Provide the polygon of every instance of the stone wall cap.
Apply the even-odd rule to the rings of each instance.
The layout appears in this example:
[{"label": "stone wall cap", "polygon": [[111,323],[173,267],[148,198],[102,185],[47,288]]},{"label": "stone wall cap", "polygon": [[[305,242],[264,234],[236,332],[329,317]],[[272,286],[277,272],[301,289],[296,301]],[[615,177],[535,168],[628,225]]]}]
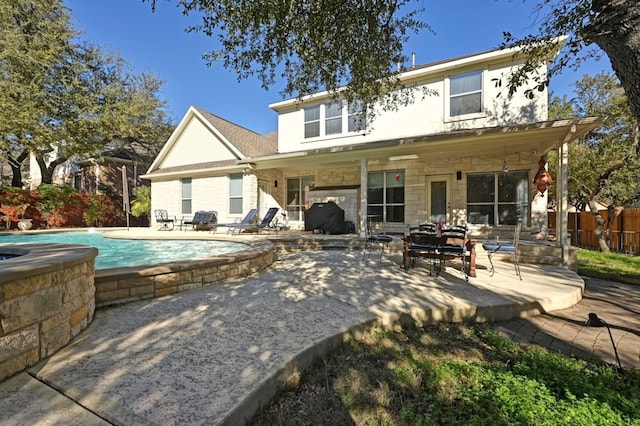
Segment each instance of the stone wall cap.
[{"label": "stone wall cap", "polygon": [[66,244],[35,244],[13,243],[1,243],[0,248],[0,253],[18,255],[17,257],[0,261],[0,284],[27,278],[47,272],[56,271],[90,261],[94,262],[98,254],[98,250],[94,247],[84,245]]}]

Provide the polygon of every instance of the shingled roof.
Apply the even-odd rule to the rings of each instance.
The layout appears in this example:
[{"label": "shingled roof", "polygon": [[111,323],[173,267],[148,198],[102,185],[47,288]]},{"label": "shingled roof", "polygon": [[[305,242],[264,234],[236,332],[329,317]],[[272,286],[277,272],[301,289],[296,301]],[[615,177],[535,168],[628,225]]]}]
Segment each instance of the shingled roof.
[{"label": "shingled roof", "polygon": [[208,112],[200,108],[194,106],[194,108],[246,157],[257,157],[275,154],[277,151],[277,132],[273,132],[265,135],[264,136]]}]

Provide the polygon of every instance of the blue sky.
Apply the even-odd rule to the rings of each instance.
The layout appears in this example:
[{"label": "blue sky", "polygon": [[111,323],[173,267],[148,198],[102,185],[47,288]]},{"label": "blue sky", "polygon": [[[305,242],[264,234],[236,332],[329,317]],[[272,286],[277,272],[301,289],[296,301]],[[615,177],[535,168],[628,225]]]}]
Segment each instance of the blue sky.
[{"label": "blue sky", "polygon": [[[144,3],[140,0],[65,0],[65,5],[71,9],[74,27],[84,32],[82,39],[98,44],[109,51],[117,51],[137,72],[144,71],[151,72],[164,81],[161,97],[168,101],[167,109],[176,124],[191,105],[198,106],[214,114],[257,132],[264,134],[277,128],[277,115],[267,105],[281,100],[279,93],[282,86],[276,86],[265,92],[256,78],[238,82],[235,74],[218,64],[208,68],[201,56],[215,47],[213,39],[197,33],[186,33],[184,29],[195,22],[195,18],[185,17],[177,7],[177,1],[158,0],[156,12],[152,13],[149,2]],[[408,56],[415,51],[417,65],[496,48],[501,43],[503,30],[518,35],[534,31],[532,9],[538,1],[504,0],[424,0],[416,3],[426,9],[421,18],[433,28],[435,34],[425,31],[412,37],[405,51]],[[568,69],[551,82],[550,89],[557,95],[565,93],[571,96],[571,84],[585,74],[594,74],[601,70],[610,70],[609,60],[605,57],[598,62],[589,61],[576,72]]]}]

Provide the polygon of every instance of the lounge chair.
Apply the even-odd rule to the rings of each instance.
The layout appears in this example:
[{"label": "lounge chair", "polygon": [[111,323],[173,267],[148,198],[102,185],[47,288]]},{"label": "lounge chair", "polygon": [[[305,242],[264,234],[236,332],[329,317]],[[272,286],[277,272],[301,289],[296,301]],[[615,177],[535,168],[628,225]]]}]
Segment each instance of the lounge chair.
[{"label": "lounge chair", "polygon": [[521,230],[521,224],[518,224],[515,229],[513,243],[497,241],[493,242],[487,242],[483,243],[483,247],[487,253],[490,264],[490,276],[493,276],[495,271],[492,260],[492,256],[497,253],[501,253],[512,254],[512,258],[517,276],[522,280],[519,263],[519,254],[518,249]]},{"label": "lounge chair", "polygon": [[271,207],[267,212],[262,220],[259,224],[228,224],[227,226],[229,229],[231,234],[235,234],[236,232],[247,231],[254,231],[259,232],[265,229],[270,232],[270,225],[273,220],[279,209],[278,207]]},{"label": "lounge chair", "polygon": [[[243,225],[251,225],[253,221],[257,214],[257,209],[250,209],[247,214],[242,220],[241,222],[225,223],[218,223],[212,227],[212,232],[213,230],[214,234],[218,227],[225,227]],[[228,233],[230,233],[232,229],[228,228]]]},{"label": "lounge chair", "polygon": [[159,230],[166,230],[168,231],[173,230],[176,220],[175,215],[173,218],[169,218],[167,210],[163,210],[159,209],[154,211],[155,216],[157,225]]},{"label": "lounge chair", "polygon": [[217,220],[217,211],[197,211],[191,219],[186,220],[182,219],[179,226],[181,231],[184,225],[185,232],[190,224],[193,230],[210,230],[216,224]]}]

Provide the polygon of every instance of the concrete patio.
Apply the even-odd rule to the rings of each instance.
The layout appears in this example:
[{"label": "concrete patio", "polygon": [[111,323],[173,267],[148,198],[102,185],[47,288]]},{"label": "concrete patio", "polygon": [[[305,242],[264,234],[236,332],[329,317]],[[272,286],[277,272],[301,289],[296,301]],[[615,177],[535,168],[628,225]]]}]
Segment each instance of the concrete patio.
[{"label": "concrete patio", "polygon": [[282,383],[342,340],[345,333],[355,333],[377,324],[388,326],[408,321],[425,324],[437,321],[499,321],[568,308],[580,302],[585,283],[578,275],[566,269],[548,265],[522,265],[523,282],[518,279],[511,264],[497,261],[496,274],[492,278],[484,267],[486,256],[480,252],[478,275],[467,283],[457,268],[447,267],[440,277],[429,276],[427,268],[418,267],[406,273],[398,267],[402,257],[396,252],[388,253],[380,263],[375,253],[363,261],[361,251],[327,250],[279,254],[276,262],[267,270],[249,277],[157,299],[127,304],[97,311],[93,323],[67,347],[35,367],[0,384],[0,424],[241,424],[262,404],[267,403]]}]

